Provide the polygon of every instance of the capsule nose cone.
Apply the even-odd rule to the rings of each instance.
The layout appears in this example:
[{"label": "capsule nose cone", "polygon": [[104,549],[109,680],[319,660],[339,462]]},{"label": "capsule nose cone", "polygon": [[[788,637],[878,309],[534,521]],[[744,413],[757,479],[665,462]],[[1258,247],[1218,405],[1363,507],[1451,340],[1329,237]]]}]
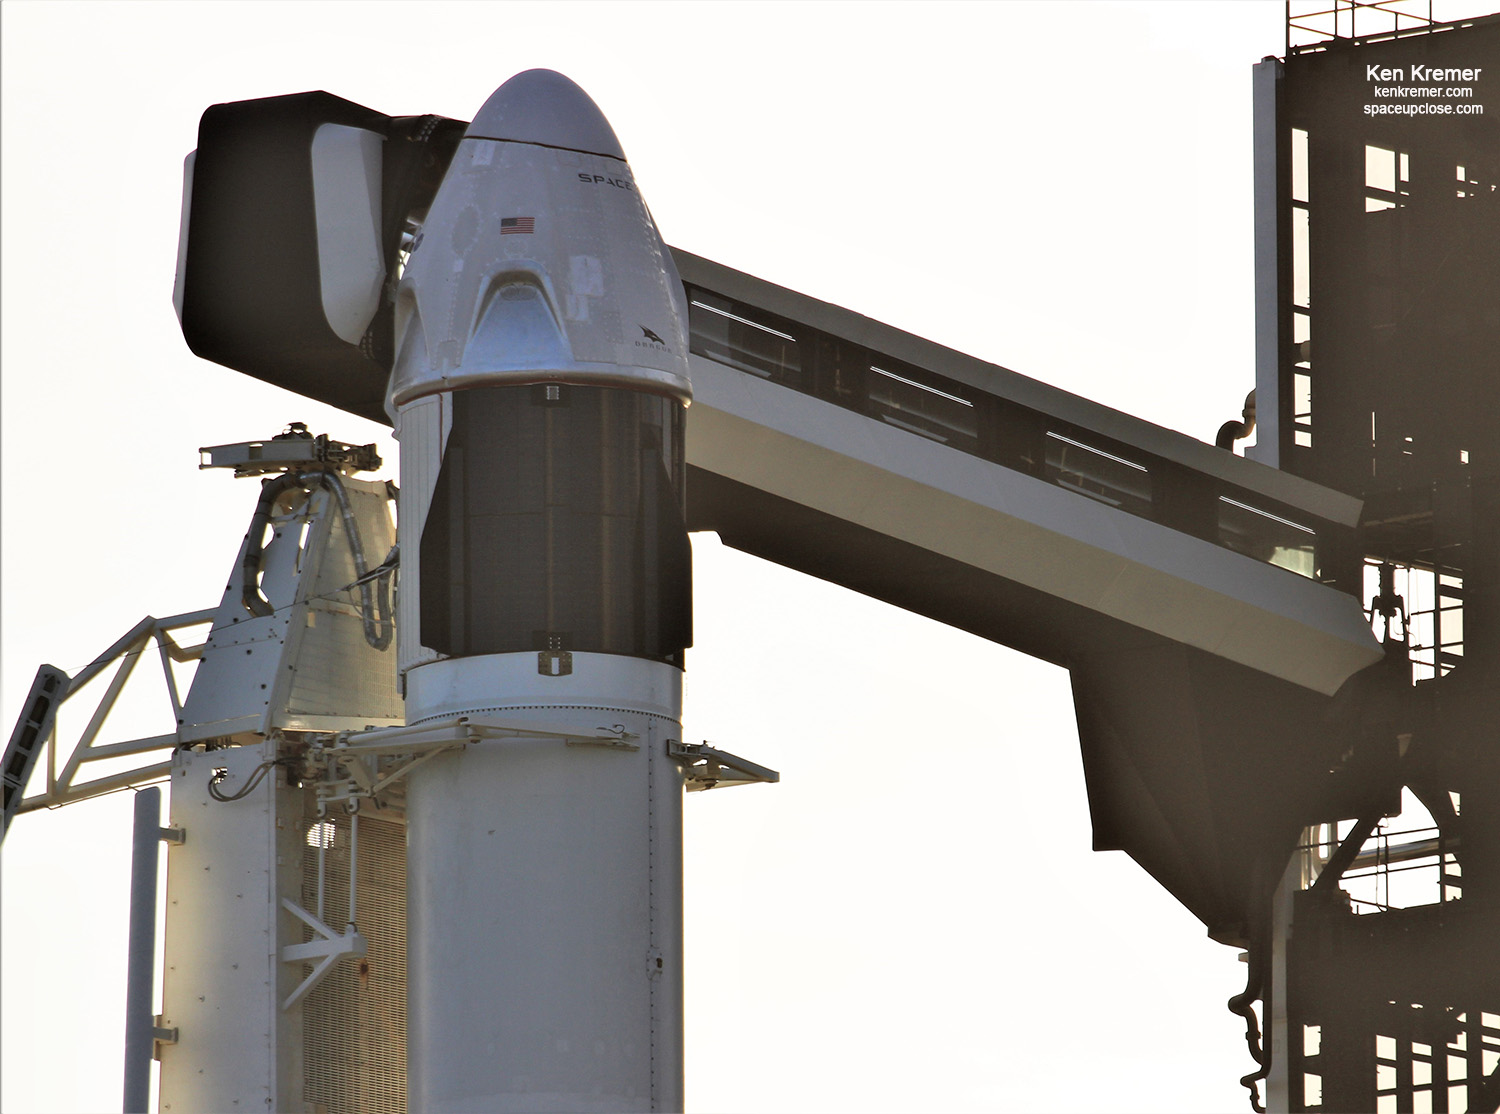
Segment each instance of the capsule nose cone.
[{"label": "capsule nose cone", "polygon": [[546,69],[532,69],[513,76],[496,90],[485,103],[468,128],[467,137],[523,142],[570,149],[624,160],[625,156],[613,129],[595,103],[579,86],[561,74]]}]

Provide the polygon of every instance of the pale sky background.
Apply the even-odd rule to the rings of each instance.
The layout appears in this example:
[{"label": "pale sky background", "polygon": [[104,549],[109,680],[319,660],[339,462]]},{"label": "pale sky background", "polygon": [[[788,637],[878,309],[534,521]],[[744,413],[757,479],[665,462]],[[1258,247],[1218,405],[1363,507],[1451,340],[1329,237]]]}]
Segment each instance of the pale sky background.
[{"label": "pale sky background", "polygon": [[[75,672],[139,619],[215,605],[255,502],[256,485],[195,468],[198,446],[270,436],[290,420],[397,455],[384,430],[193,358],[170,309],[183,162],[205,107],[220,102],[321,88],[384,112],[470,118],[494,87],[523,68],[554,67],[583,85],[611,120],[668,242],[1209,441],[1253,385],[1250,66],[1282,48],[1282,4],[241,4],[11,3],[3,5],[3,725],[7,734],[40,661]],[[1244,1030],[1223,1003],[1243,987],[1244,965],[1122,853],[1094,854],[1067,674],[994,645],[697,538],[697,639],[688,659],[685,731],[783,771],[782,784],[695,795],[687,801],[688,1103],[693,1111],[1244,1110]],[[4,846],[0,1106],[10,1114],[119,1110],[131,800],[130,793],[17,820]],[[106,734],[122,739],[166,730],[157,719],[125,717]]]}]

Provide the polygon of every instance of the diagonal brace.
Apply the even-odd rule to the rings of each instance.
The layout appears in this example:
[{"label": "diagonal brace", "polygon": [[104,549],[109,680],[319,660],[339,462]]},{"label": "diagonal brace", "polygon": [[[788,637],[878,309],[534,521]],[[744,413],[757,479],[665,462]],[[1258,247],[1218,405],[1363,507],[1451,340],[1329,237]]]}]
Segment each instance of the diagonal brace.
[{"label": "diagonal brace", "polygon": [[359,958],[367,955],[367,941],[351,924],[346,933],[339,933],[289,899],[283,898],[281,902],[282,907],[312,928],[317,937],[309,942],[283,946],[280,955],[281,961],[288,963],[316,960],[314,968],[281,1005],[283,1010],[288,1010],[314,989],[331,971],[339,959],[346,957]]}]

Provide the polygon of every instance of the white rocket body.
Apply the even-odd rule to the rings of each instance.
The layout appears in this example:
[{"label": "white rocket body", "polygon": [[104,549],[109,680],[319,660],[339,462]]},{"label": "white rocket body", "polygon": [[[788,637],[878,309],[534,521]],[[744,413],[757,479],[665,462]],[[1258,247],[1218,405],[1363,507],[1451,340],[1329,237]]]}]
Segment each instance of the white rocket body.
[{"label": "white rocket body", "polygon": [[[501,86],[470,125],[426,218],[398,289],[396,360],[387,401],[402,445],[400,659],[409,725],[459,717],[537,727],[537,736],[488,740],[426,762],[410,775],[408,794],[409,1105],[423,1113],[670,1110],[682,1108],[681,770],[666,748],[680,733],[682,651],[690,640],[688,549],[682,514],[682,416],[688,399],[686,313],[679,280],[607,122],[583,91],[556,73],[529,70]],[[620,735],[620,745],[573,745],[563,737],[604,727]]]}]

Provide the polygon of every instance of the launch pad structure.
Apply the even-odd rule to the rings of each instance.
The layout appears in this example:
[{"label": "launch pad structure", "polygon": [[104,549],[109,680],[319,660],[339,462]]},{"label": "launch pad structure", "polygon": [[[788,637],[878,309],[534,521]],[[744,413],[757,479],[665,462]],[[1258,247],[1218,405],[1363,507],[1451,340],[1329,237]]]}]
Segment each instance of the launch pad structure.
[{"label": "launch pad structure", "polygon": [[[689,530],[1069,668],[1097,849],[1124,849],[1220,940],[1245,949],[1251,1099],[1281,1110],[1494,1110],[1500,1100],[1500,627],[1500,127],[1492,118],[1361,115],[1365,69],[1500,70],[1500,17],[1311,42],[1256,67],[1257,375],[1254,408],[1213,447],[663,244],[608,123],[567,78],[533,70],[505,84],[472,121],[387,116],[322,92],[213,106],[188,163],[175,305],[195,353],[398,428],[401,487],[360,480],[374,453],[294,426],[275,438],[205,449],[205,462],[262,484],[219,606],[140,624],[77,678],[43,666],[5,756],[5,817],[167,777],[173,788],[166,827],[139,797],[140,862],[168,840],[168,968],[161,1014],[134,979],[125,1108],[143,1110],[148,1056],[161,1061],[161,1109],[672,1110],[682,1099],[681,792],[777,779],[756,762],[681,737],[681,653],[691,642]],[[99,742],[109,708],[140,658],[155,653],[164,669],[179,729],[147,740]],[[119,663],[75,749],[53,737],[55,708]],[[89,763],[136,756],[138,769],[88,781]],[[154,926],[136,917],[134,959],[154,953]],[[1253,460],[1231,448],[1259,420]],[[184,695],[173,667],[198,663]],[[39,762],[47,789],[23,796]]]}]

